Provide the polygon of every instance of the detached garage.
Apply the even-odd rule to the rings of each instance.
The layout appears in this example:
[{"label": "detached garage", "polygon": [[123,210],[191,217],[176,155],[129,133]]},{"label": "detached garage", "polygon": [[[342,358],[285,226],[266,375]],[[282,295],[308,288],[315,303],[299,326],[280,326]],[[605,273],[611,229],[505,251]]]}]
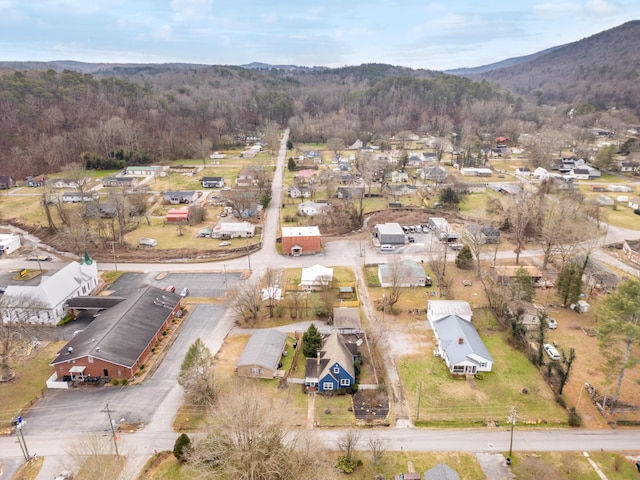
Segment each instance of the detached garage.
[{"label": "detached garage", "polygon": [[21,248],[21,241],[19,235],[5,234],[0,234],[0,255],[8,255]]},{"label": "detached garage", "polygon": [[403,230],[399,223],[395,223],[376,224],[375,231],[375,235],[380,240],[380,244],[384,245],[388,244],[392,245],[405,244],[405,235]]},{"label": "detached garage", "polygon": [[286,348],[287,334],[273,329],[255,330],[236,364],[236,371],[239,376],[270,379],[278,376],[278,371],[282,355]]}]

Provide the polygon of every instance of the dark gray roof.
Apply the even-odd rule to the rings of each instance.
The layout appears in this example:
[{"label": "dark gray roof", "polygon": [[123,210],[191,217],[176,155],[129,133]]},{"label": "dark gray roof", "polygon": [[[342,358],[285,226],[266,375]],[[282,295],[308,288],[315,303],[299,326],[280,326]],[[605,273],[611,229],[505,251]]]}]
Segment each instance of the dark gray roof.
[{"label": "dark gray roof", "polygon": [[254,331],[238,361],[236,367],[256,365],[254,366],[276,370],[286,343],[287,338],[287,334],[273,329],[264,329]]},{"label": "dark gray roof", "polygon": [[444,463],[440,463],[435,466],[429,470],[424,473],[424,480],[460,480],[459,474],[447,465]]},{"label": "dark gray roof", "polygon": [[128,299],[116,305],[103,313],[80,333],[71,339],[58,353],[51,365],[89,356],[115,364],[129,367],[133,366],[165,322],[172,314],[173,308],[180,304],[181,296],[155,287],[147,287],[136,292]]},{"label": "dark gray roof", "polygon": [[336,330],[347,329],[361,329],[360,314],[360,308],[342,307],[335,307],[333,310],[333,325]]},{"label": "dark gray roof", "polygon": [[69,299],[66,303],[67,307],[80,310],[85,309],[108,309],[124,301],[125,297],[113,296],[93,296],[89,297],[85,296],[80,296]]}]

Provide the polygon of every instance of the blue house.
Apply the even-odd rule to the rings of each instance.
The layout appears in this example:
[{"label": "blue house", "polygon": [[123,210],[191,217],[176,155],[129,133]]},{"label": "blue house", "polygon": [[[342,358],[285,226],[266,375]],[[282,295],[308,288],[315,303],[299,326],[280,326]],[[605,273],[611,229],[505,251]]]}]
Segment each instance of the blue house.
[{"label": "blue house", "polygon": [[344,336],[339,333],[334,331],[324,340],[322,348],[318,352],[317,358],[307,358],[306,362],[305,381],[305,385],[308,389],[320,392],[331,392],[343,389],[350,389],[355,382],[355,375],[354,360],[357,355],[357,345],[346,341]]}]

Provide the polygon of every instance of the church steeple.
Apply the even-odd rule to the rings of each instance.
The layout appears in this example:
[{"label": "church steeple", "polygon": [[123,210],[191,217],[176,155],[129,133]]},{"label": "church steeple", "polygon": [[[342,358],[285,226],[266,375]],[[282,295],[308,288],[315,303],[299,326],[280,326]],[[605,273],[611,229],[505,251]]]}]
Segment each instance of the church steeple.
[{"label": "church steeple", "polygon": [[83,260],[81,262],[82,265],[89,265],[93,264],[93,260],[89,255],[86,249],[85,248]]}]

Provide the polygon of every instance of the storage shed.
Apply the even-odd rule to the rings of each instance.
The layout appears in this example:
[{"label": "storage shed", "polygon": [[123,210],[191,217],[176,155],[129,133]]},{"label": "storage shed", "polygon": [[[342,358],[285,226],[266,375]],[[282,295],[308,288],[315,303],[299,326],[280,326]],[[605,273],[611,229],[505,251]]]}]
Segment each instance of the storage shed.
[{"label": "storage shed", "polygon": [[286,346],[287,334],[273,329],[263,329],[254,331],[247,344],[236,365],[236,371],[238,376],[252,377],[257,378],[276,378],[281,358]]},{"label": "storage shed", "polygon": [[405,235],[403,230],[399,223],[386,223],[376,225],[375,230],[375,235],[383,245],[388,244],[392,245],[403,244],[405,243]]}]

